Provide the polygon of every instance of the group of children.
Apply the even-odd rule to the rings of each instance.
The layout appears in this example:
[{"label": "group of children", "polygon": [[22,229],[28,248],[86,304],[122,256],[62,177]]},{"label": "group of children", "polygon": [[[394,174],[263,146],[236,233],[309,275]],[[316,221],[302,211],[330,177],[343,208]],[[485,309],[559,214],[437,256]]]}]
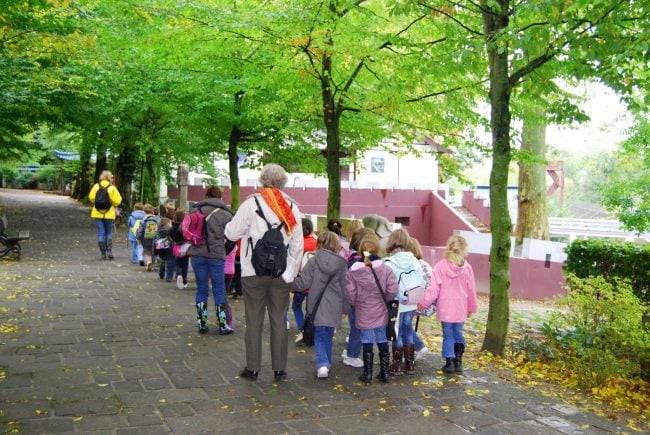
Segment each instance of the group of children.
[{"label": "group of children", "polygon": [[[364,368],[359,380],[370,384],[373,377],[374,344],[378,347],[380,371],[377,378],[380,382],[389,382],[390,375],[415,374],[416,344],[419,339],[413,325],[416,316],[435,313],[442,325],[443,335],[442,355],[446,364],[441,368],[445,373],[462,372],[462,359],[465,348],[463,325],[467,318],[477,310],[475,282],[472,267],[465,259],[467,252],[467,242],[460,236],[453,236],[448,240],[444,259],[433,267],[424,261],[420,244],[404,228],[390,232],[384,250],[375,232],[358,224],[353,226],[349,242],[341,235],[339,222],[317,236],[315,253],[307,249],[307,243],[313,235],[305,233],[305,255],[309,257],[293,284],[294,298],[293,307],[299,330],[302,326],[302,311],[300,305],[304,292],[308,291],[306,312],[314,322],[314,342],[317,378],[328,378],[332,363],[332,342],[335,329],[339,326],[343,314],[349,314],[350,332],[343,357],[347,364]],[[351,364],[359,355],[358,349],[362,349],[362,364]],[[388,308],[397,306],[398,313],[395,320]],[[392,359],[388,342],[392,338]]]}]

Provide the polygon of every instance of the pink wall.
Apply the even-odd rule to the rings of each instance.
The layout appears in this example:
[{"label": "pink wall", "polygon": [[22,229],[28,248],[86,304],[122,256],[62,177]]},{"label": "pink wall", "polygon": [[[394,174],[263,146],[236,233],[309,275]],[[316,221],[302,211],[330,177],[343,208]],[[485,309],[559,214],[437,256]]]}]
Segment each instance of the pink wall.
[{"label": "pink wall", "polygon": [[[566,295],[565,286],[566,282],[563,275],[562,263],[551,262],[548,269],[544,266],[546,262],[516,257],[511,257],[510,274],[511,284],[509,294],[511,298],[518,298],[530,300],[545,300]],[[467,260],[472,266],[474,271],[478,294],[489,295],[489,256],[480,254],[469,254]],[[444,257],[445,246],[423,246],[424,258],[432,265]]]},{"label": "pink wall", "polygon": [[491,219],[489,207],[485,206],[483,198],[475,198],[474,191],[463,191],[462,196],[462,206],[469,210],[473,214],[487,227],[490,228]]},{"label": "pink wall", "polygon": [[453,209],[441,196],[434,192],[430,198],[432,213],[429,232],[428,244],[434,246],[444,246],[448,238],[452,235],[454,230],[461,230],[474,231]]}]

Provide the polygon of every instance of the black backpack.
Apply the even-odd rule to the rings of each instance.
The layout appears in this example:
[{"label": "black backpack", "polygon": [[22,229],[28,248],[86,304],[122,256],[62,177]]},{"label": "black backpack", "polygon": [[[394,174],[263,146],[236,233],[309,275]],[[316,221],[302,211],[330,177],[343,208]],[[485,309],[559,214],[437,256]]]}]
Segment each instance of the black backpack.
[{"label": "black backpack", "polygon": [[107,212],[111,208],[112,204],[108,190],[110,186],[104,187],[99,183],[99,189],[96,194],[95,199],[94,206],[98,211],[103,212]]},{"label": "black backpack", "polygon": [[257,276],[265,276],[280,277],[285,270],[287,265],[288,245],[284,245],[284,237],[282,233],[282,225],[281,223],[276,226],[272,226],[265,217],[263,213],[257,197],[254,197],[257,207],[257,214],[266,222],[268,229],[254,247],[252,253],[251,261]]}]

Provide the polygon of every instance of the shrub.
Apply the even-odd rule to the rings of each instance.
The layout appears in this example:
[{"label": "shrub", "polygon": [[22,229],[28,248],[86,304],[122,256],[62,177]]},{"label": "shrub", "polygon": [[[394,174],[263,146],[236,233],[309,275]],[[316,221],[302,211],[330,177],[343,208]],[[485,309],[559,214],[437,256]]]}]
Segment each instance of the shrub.
[{"label": "shrub", "polygon": [[634,292],[641,301],[647,305],[650,301],[650,254],[650,245],[641,246],[635,243],[594,239],[577,240],[567,246],[566,251],[568,256],[564,266],[565,271],[581,278],[601,275],[609,279],[620,278],[628,279],[632,286]]},{"label": "shrub", "polygon": [[553,313],[541,330],[549,338],[549,345],[558,349],[556,353],[566,369],[574,371],[580,386],[585,387],[598,386],[608,379],[616,376],[631,377],[639,375],[641,363],[650,357],[650,334],[644,330],[642,322],[644,313],[647,309],[634,294],[629,282],[616,278],[610,281],[601,276],[581,278],[569,273],[567,277],[568,295],[559,302],[563,310]]}]

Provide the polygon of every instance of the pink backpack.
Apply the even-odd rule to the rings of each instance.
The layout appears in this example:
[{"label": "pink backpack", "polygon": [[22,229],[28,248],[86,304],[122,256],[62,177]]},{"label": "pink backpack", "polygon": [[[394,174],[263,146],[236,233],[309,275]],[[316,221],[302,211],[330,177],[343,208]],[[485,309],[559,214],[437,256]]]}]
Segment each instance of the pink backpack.
[{"label": "pink backpack", "polygon": [[235,273],[235,258],[238,249],[236,245],[235,248],[228,254],[226,256],[224,268],[224,274],[227,275],[234,275]]}]

